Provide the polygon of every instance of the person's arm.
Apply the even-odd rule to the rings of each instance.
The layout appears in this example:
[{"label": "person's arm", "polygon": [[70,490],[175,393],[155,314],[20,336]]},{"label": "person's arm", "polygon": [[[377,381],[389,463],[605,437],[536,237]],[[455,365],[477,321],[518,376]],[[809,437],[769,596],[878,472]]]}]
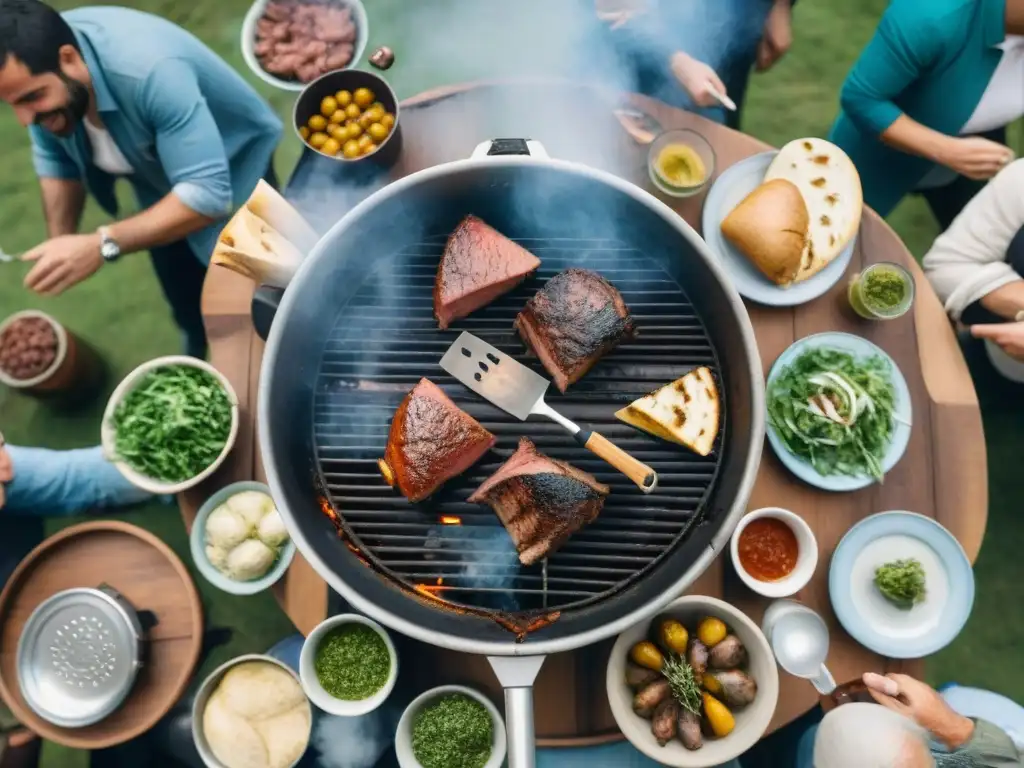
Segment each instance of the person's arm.
[{"label": "person's arm", "polygon": [[52,178],[39,178],[44,215],[47,228],[48,237],[52,238],[64,235],[74,234],[78,232],[86,197],[84,185],[77,180]]},{"label": "person's arm", "polygon": [[1009,246],[1024,224],[1024,159],[1014,162],[1005,168],[971,200],[949,228],[939,236],[923,259],[923,267],[926,275],[953,320],[959,320],[965,309],[977,302],[990,311],[1008,320],[1014,320],[1018,312],[1024,309],[1024,280],[1006,260]]},{"label": "person's arm", "polygon": [[972,721],[974,725],[971,737],[958,749],[972,760],[971,764],[983,768],[1020,768],[1022,756],[1011,737],[997,726],[985,720],[977,719]]}]

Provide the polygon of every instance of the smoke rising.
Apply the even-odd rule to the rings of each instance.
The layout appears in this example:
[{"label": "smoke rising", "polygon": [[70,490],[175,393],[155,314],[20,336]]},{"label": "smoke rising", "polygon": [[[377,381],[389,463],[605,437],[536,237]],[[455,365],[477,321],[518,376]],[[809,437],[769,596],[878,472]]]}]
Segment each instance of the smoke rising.
[{"label": "smoke rising", "polygon": [[513,611],[519,608],[516,600],[510,593],[519,572],[519,560],[514,544],[504,527],[499,525],[484,526],[474,525],[441,525],[432,530],[427,541],[447,550],[461,561],[458,574],[449,578],[450,585],[489,592],[489,607],[504,611]]},{"label": "smoke rising", "polygon": [[380,759],[391,743],[398,720],[398,713],[387,705],[367,715],[358,717],[346,717],[322,715],[317,718],[314,728],[312,742],[320,757],[318,764],[327,768],[372,768]]}]

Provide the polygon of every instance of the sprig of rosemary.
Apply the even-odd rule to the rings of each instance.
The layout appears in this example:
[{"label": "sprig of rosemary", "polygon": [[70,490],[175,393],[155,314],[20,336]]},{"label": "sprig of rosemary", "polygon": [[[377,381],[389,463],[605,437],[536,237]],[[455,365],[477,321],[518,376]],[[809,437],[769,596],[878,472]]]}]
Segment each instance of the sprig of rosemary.
[{"label": "sprig of rosemary", "polygon": [[701,711],[702,699],[700,686],[695,674],[689,663],[675,654],[666,657],[661,672],[669,682],[672,695],[681,706],[692,713],[699,715]]}]

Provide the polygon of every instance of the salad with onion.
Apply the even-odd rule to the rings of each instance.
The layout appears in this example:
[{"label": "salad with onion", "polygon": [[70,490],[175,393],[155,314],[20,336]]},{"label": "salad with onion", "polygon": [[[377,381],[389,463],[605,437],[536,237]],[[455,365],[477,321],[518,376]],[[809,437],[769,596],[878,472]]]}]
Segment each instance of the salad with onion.
[{"label": "salad with onion", "polygon": [[869,476],[879,481],[883,478],[882,462],[892,440],[898,418],[895,413],[895,389],[892,382],[890,361],[877,355],[860,358],[842,350],[821,347],[808,349],[787,366],[770,382],[767,397],[768,417],[780,440],[791,453],[809,464],[821,475]]}]

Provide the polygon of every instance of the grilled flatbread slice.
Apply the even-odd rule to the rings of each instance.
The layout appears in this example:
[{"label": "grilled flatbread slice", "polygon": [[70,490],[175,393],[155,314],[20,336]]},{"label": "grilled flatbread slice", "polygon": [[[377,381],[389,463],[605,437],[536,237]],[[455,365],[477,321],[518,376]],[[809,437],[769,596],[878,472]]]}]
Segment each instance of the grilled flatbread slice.
[{"label": "grilled flatbread slice", "polygon": [[711,451],[719,430],[720,416],[720,398],[714,378],[707,367],[700,367],[682,377],[635,401],[615,414],[619,420],[662,439],[685,446],[702,456],[707,456]]},{"label": "grilled flatbread slice", "polygon": [[863,195],[859,175],[853,163],[843,150],[828,141],[814,137],[794,140],[783,147],[768,168],[764,180],[783,179],[795,185],[803,196],[809,216],[808,245],[793,283],[798,283],[808,279],[832,262],[844,249],[855,236],[859,227],[863,206]]}]

